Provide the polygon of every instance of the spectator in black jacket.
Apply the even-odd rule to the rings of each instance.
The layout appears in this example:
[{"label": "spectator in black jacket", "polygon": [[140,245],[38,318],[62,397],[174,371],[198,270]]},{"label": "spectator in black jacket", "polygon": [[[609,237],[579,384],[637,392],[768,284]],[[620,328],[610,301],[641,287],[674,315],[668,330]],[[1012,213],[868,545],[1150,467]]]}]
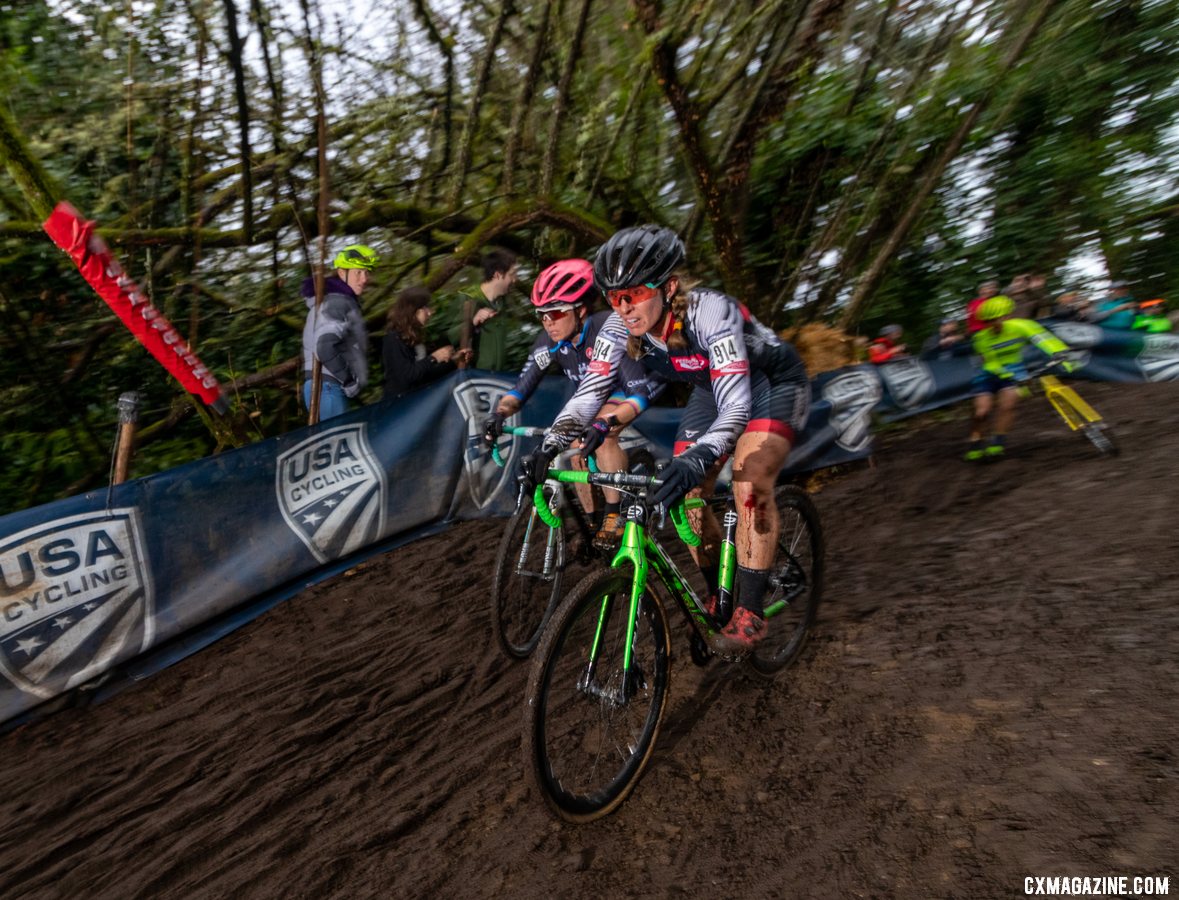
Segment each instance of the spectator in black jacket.
[{"label": "spectator in black jacket", "polygon": [[920,357],[925,360],[943,360],[969,352],[969,346],[959,328],[960,322],[956,317],[945,317],[940,321],[938,331],[929,337],[922,346]]},{"label": "spectator in black jacket", "polygon": [[425,287],[416,286],[402,290],[387,316],[387,330],[383,339],[382,356],[384,371],[384,399],[391,400],[442,377],[451,371],[460,360],[466,361],[471,351],[456,351],[453,346],[447,345],[428,354],[424,345],[425,325],[433,313],[430,293]]}]

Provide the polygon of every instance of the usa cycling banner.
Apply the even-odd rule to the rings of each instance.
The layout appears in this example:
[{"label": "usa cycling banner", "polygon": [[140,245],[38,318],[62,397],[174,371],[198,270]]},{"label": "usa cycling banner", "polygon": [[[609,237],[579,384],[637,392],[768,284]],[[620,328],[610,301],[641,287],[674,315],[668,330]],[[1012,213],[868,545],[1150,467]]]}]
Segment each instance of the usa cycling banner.
[{"label": "usa cycling banner", "polygon": [[[375,404],[275,438],[137,480],[0,517],[0,723],[98,678],[128,662],[165,652],[165,645],[191,645],[194,631],[236,615],[258,598],[315,582],[399,536],[407,537],[458,519],[507,514],[515,503],[515,464],[537,439],[510,439],[503,449],[507,465],[499,468],[481,446],[481,423],[515,378],[468,369],[391,404]],[[791,455],[789,471],[807,471],[866,457],[871,451],[873,417],[896,418],[967,397],[974,365],[965,357],[941,361],[903,360],[881,366],[862,365],[822,374],[813,381],[810,417]],[[1105,332],[1094,326],[1048,323],[1073,349],[1082,377],[1123,381],[1179,379],[1179,336]],[[623,446],[645,443],[656,457],[670,457],[680,410],[656,407],[648,411],[623,433]],[[551,423],[571,391],[567,378],[547,378],[511,424],[542,426]]]}]

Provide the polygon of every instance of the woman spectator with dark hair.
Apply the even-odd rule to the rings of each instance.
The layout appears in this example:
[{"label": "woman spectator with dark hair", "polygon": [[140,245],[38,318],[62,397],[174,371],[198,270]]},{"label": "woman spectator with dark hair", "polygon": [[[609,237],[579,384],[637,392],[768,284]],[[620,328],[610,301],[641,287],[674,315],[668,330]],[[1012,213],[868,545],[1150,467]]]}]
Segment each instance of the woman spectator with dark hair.
[{"label": "woman spectator with dark hair", "polygon": [[384,398],[389,401],[442,377],[454,369],[457,362],[469,357],[469,351],[455,351],[454,346],[448,345],[427,354],[424,342],[426,323],[433,313],[431,293],[424,287],[416,286],[402,290],[388,313],[382,351],[384,374]]}]

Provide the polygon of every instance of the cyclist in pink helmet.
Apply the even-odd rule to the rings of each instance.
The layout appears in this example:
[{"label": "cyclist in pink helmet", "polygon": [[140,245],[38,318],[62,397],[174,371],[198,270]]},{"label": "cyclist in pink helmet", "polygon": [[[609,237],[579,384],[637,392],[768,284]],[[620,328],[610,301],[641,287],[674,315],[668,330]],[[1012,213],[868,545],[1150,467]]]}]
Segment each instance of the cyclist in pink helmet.
[{"label": "cyclist in pink helmet", "polygon": [[[543,269],[533,285],[531,301],[543,326],[514,387],[500,398],[494,413],[484,422],[484,439],[491,445],[502,432],[504,420],[519,410],[535,390],[544,374],[555,365],[575,384],[579,384],[589,371],[597,334],[610,311],[591,312],[592,303],[600,295],[594,285],[593,265],[584,259],[565,259]],[[662,380],[652,376],[638,362],[621,368],[612,393],[595,418],[582,445],[595,454],[599,469],[608,472],[625,470],[627,463],[626,453],[618,443],[618,435],[625,426],[644,410],[662,388]],[[606,489],[606,506],[595,543],[607,547],[618,544],[625,522],[620,513],[618,492]],[[578,486],[580,497],[587,511],[592,509],[592,496],[587,486]]]}]

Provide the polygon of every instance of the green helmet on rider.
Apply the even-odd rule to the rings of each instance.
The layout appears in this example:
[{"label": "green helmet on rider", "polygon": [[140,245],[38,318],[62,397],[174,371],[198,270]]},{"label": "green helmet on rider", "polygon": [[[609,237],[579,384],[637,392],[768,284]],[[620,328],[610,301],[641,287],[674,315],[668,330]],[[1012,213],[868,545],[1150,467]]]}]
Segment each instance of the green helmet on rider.
[{"label": "green helmet on rider", "polygon": [[1005,295],[997,295],[986,300],[978,307],[977,317],[980,321],[991,323],[1009,316],[1014,312],[1015,304],[1011,298]]}]

